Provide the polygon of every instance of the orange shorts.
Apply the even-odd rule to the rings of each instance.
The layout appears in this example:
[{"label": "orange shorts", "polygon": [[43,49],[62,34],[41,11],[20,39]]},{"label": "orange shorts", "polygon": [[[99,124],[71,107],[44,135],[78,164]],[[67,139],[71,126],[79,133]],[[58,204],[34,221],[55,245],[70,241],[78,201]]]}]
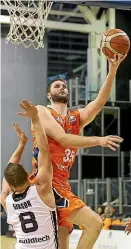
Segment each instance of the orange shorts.
[{"label": "orange shorts", "polygon": [[56,202],[58,218],[58,225],[66,227],[65,226],[69,228],[69,232],[71,233],[73,229],[73,224],[67,221],[68,218],[71,214],[73,210],[84,207],[86,204],[71,192],[71,188],[69,183],[66,181],[65,181],[58,179],[54,178],[53,181],[53,189]]},{"label": "orange shorts", "polygon": [[[71,214],[73,210],[86,206],[86,204],[75,195],[71,192],[71,188],[70,184],[66,181],[54,178],[53,179],[53,188],[56,204],[57,207],[58,223],[59,226],[68,227],[69,229],[69,233],[71,233],[73,229],[73,224],[67,221],[68,218]],[[29,180],[31,184],[35,184],[35,177],[32,173],[29,177]]]}]

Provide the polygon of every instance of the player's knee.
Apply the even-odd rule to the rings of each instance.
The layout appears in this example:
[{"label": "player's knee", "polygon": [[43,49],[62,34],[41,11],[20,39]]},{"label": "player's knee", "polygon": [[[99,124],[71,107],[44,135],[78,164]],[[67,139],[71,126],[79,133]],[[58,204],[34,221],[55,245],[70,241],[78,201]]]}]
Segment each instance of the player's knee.
[{"label": "player's knee", "polygon": [[88,219],[86,223],[85,221],[85,229],[88,230],[92,228],[94,232],[97,232],[95,233],[99,234],[102,228],[103,224],[101,217],[96,213],[93,212],[90,217],[91,218],[90,221],[90,225]]},{"label": "player's knee", "polygon": [[96,230],[99,234],[103,226],[103,223],[101,217],[97,214],[95,214],[94,218],[94,222],[93,222],[95,230]]}]

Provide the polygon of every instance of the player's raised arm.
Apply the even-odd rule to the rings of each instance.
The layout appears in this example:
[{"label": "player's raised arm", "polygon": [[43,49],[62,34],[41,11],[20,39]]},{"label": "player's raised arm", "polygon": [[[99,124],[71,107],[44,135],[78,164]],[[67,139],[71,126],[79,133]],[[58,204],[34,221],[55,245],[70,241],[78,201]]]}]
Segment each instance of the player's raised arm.
[{"label": "player's raised arm", "polygon": [[93,120],[103,107],[107,101],[111,91],[116,73],[117,73],[117,70],[121,62],[125,59],[126,55],[122,57],[120,56],[117,57],[115,54],[114,59],[115,60],[112,60],[108,58],[109,64],[109,72],[102,87],[101,88],[95,100],[89,103],[85,108],[79,109],[80,113],[80,120],[81,128],[82,128],[88,124]]},{"label": "player's raised arm", "polygon": [[32,120],[32,124],[35,132],[36,138],[36,142],[38,146],[39,150],[38,159],[38,173],[36,177],[36,182],[41,185],[41,184],[45,183],[44,184],[47,189],[51,189],[52,187],[52,182],[53,172],[50,157],[48,143],[45,131],[43,130],[42,130],[41,126],[38,115],[37,117],[33,118]]},{"label": "player's raised arm", "polygon": [[[17,164],[20,163],[21,158],[25,147],[28,140],[28,139],[25,134],[16,123],[13,123],[14,129],[19,139],[18,145],[16,149],[11,156],[9,160],[8,165],[9,163],[13,163]],[[0,197],[0,201],[3,207],[6,209],[6,198],[11,191],[11,189],[9,185],[5,179],[5,177],[2,182],[2,189]]]},{"label": "player's raised arm", "polygon": [[119,148],[119,142],[120,144],[123,140],[121,137],[115,136],[95,137],[97,136],[87,137],[70,134],[67,134],[63,129],[56,121],[50,113],[45,107],[41,106],[37,106],[39,119],[40,119],[41,126],[43,130],[45,130],[47,135],[59,143],[64,147],[67,148],[78,148],[93,147],[98,146],[107,147],[115,151],[118,146]]},{"label": "player's raised arm", "polygon": [[14,128],[17,135],[19,139],[19,142],[17,147],[13,154],[11,156],[9,160],[9,163],[16,163],[16,164],[20,163],[21,158],[25,147],[27,143],[28,139],[24,132],[22,131],[18,125],[19,124],[13,123]]},{"label": "player's raised arm", "polygon": [[52,168],[49,151],[47,138],[46,135],[45,130],[41,128],[40,119],[39,121],[38,111],[34,104],[33,103],[26,100],[22,100],[24,101],[21,101],[20,106],[26,111],[23,113],[18,113],[19,115],[24,116],[31,118],[34,131],[35,131],[36,139],[37,144],[39,149],[38,166],[38,173],[36,178],[35,183],[39,185],[43,185],[44,190],[46,191],[50,191],[52,188],[52,178],[53,174],[52,172]]}]

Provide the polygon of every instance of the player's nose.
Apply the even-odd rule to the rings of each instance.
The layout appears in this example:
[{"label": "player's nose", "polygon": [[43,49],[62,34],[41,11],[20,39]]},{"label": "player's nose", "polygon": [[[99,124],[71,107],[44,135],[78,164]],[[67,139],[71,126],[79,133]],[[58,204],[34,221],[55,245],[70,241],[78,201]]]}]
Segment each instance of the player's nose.
[{"label": "player's nose", "polygon": [[60,90],[64,90],[64,88],[61,84]]}]

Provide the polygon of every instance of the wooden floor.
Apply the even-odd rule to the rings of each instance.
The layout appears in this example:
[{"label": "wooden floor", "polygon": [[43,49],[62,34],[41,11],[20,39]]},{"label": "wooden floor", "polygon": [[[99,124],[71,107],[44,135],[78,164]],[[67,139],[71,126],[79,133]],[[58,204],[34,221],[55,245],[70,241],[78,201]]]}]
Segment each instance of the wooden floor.
[{"label": "wooden floor", "polygon": [[[9,238],[5,236],[0,236],[0,248],[3,249],[15,249],[15,247],[16,239],[14,238]],[[75,246],[76,247],[73,246],[72,245],[70,249],[73,249],[77,247]]]},{"label": "wooden floor", "polygon": [[5,236],[1,236],[0,238],[1,240],[1,244],[0,242],[1,246],[0,248],[3,249],[15,249],[15,247],[16,239],[12,238],[9,238]]}]

